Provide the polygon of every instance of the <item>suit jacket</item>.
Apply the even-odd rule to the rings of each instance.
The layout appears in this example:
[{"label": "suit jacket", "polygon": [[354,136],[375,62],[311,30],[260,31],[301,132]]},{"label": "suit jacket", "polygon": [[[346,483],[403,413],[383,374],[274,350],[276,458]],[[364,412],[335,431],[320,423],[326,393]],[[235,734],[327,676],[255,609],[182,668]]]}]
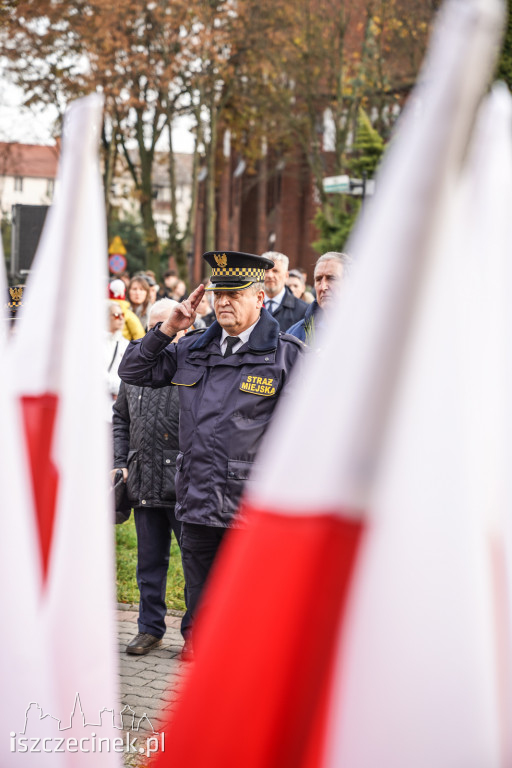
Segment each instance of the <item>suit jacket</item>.
[{"label": "suit jacket", "polygon": [[282,332],[286,332],[288,328],[304,318],[308,305],[301,300],[295,297],[288,287],[285,287],[285,294],[281,303],[273,315],[274,319],[278,322]]}]

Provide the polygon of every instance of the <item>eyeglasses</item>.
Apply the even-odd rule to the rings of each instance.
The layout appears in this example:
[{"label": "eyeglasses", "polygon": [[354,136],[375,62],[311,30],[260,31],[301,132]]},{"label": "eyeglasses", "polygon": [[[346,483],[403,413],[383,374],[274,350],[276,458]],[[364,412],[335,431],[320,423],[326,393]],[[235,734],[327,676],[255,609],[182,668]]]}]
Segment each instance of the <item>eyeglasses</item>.
[{"label": "eyeglasses", "polygon": [[124,315],[121,313],[112,313],[112,315],[111,316],[117,319],[124,318]]}]

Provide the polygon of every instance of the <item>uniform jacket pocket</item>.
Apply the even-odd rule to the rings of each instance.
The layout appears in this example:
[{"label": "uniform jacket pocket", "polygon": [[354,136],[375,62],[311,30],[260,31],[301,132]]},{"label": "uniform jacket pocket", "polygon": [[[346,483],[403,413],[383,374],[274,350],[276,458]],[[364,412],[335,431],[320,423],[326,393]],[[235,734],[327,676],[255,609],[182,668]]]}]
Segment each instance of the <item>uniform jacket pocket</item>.
[{"label": "uniform jacket pocket", "polygon": [[228,460],[226,484],[223,507],[223,513],[233,517],[237,512],[241,497],[252,470],[253,466],[253,462],[236,460]]},{"label": "uniform jacket pocket", "polygon": [[179,387],[180,408],[190,410],[193,404],[200,386],[198,385],[204,374],[204,368],[179,368],[172,379],[171,384]]}]

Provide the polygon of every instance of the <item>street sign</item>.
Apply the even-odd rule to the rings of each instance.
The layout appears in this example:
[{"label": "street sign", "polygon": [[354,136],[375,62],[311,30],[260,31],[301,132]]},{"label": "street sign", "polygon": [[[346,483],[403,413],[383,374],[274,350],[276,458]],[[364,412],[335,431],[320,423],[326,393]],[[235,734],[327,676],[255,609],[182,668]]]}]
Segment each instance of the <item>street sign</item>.
[{"label": "street sign", "polygon": [[348,175],[338,175],[340,176],[326,177],[323,180],[323,188],[326,193],[350,193],[350,179]]},{"label": "street sign", "polygon": [[120,236],[115,236],[111,242],[108,251],[109,255],[114,255],[118,254],[124,256],[125,256],[127,252],[123,242]]},{"label": "street sign", "polygon": [[323,179],[323,190],[327,193],[349,194],[355,196],[366,196],[373,195],[375,191],[375,183],[374,179],[365,179],[351,178],[347,175],[338,175],[340,176],[327,177]]},{"label": "street sign", "polygon": [[116,253],[109,256],[109,269],[111,273],[115,274],[119,274],[125,271],[127,266],[127,261],[125,256],[118,253]]}]

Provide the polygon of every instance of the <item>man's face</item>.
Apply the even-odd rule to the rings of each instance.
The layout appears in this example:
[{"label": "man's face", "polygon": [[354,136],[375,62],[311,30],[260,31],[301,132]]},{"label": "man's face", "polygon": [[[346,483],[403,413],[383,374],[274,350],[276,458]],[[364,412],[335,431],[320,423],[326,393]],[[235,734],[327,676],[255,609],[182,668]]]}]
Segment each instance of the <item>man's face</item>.
[{"label": "man's face", "polygon": [[284,287],[288,273],[282,261],[276,261],[274,267],[265,271],[264,281],[265,291],[268,297],[271,298],[279,294]]},{"label": "man's face", "polygon": [[317,265],[314,276],[314,285],[319,306],[323,309],[336,297],[340,287],[343,274],[343,264],[335,260],[328,260]]},{"label": "man's face", "polygon": [[300,299],[304,291],[304,286],[301,280],[294,276],[290,276],[287,281],[287,284],[293,294],[296,298]]},{"label": "man's face", "polygon": [[165,277],[164,278],[164,283],[166,287],[170,290],[174,290],[174,288],[175,288],[179,278],[176,276],[171,276],[173,275]]},{"label": "man's face", "polygon": [[262,289],[255,293],[251,287],[250,288],[238,291],[214,291],[214,307],[216,316],[219,323],[230,335],[235,336],[247,329],[257,321],[259,317],[264,298],[264,293]]}]

